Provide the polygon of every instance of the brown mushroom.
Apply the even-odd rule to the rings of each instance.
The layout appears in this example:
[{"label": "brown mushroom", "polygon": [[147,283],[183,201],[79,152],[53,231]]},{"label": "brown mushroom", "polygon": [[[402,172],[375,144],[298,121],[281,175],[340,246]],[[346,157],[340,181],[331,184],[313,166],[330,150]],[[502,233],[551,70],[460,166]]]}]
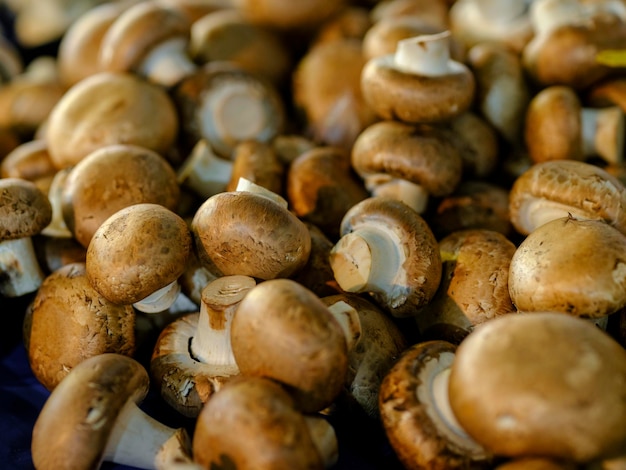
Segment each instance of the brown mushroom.
[{"label": "brown mushroom", "polygon": [[578,468],[575,464],[570,462],[544,458],[524,457],[507,461],[497,466],[495,470],[575,470]]},{"label": "brown mushroom", "polygon": [[370,11],[371,20],[376,24],[389,18],[399,18],[412,16],[417,17],[424,23],[443,29],[447,28],[449,24],[449,14],[450,2],[447,0],[385,0],[374,3]]},{"label": "brown mushroom", "polygon": [[245,179],[268,190],[277,194],[283,194],[283,189],[286,170],[286,166],[280,160],[271,143],[267,142],[250,141],[246,141],[237,145],[234,149],[231,159],[233,163],[230,179],[224,191],[235,191],[241,178]]},{"label": "brown mushroom", "polygon": [[42,138],[21,143],[10,152],[5,157],[0,164],[0,176],[3,178],[19,178],[35,182],[41,179],[45,179],[53,177],[57,170],[53,164],[47,149],[47,143]]},{"label": "brown mushroom", "polygon": [[224,157],[216,154],[208,141],[204,138],[200,138],[187,156],[177,170],[177,180],[180,186],[189,190],[204,200],[214,195],[225,191],[228,184],[232,177],[233,171],[233,161],[228,157]]},{"label": "brown mushroom", "polygon": [[608,457],[624,447],[626,440],[626,403],[623,398],[626,387],[626,351],[608,335],[589,322],[569,315],[551,312],[536,312],[504,315],[485,323],[471,333],[459,346],[451,368],[449,383],[449,398],[452,411],[468,434],[493,454],[511,457],[543,457],[568,460],[579,463]]}]

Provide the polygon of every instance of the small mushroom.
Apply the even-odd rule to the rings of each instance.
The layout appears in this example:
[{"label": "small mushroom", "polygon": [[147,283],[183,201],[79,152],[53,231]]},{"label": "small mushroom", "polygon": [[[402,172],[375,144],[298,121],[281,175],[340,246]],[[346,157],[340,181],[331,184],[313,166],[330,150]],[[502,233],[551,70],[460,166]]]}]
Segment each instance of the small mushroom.
[{"label": "small mushroom", "polygon": [[361,76],[361,89],[366,102],[382,119],[395,119],[408,123],[429,123],[444,122],[468,110],[474,97],[475,89],[475,79],[468,67],[461,62],[450,59],[450,31],[439,32],[441,33],[422,35],[398,41],[395,53],[372,58],[364,65]]},{"label": "small mushroom", "polygon": [[626,351],[608,335],[590,322],[554,311],[503,315],[485,323],[471,333],[458,347],[449,378],[449,396],[451,408],[464,430],[489,451],[499,456],[516,457],[542,457],[568,460],[580,463],[615,455],[626,444],[626,403],[623,399],[626,388]]},{"label": "small mushroom", "polygon": [[452,365],[455,358],[456,346],[445,341],[438,340],[417,343],[405,350],[399,359],[384,377],[381,384],[379,397],[380,415],[385,432],[394,451],[404,466],[408,469],[422,470],[449,469],[471,469],[489,468],[492,456],[463,429],[450,408],[448,392],[448,382]]},{"label": "small mushroom", "polygon": [[236,191],[241,177],[270,191],[277,194],[282,194],[286,170],[286,166],[280,161],[279,157],[271,143],[267,142],[250,141],[246,141],[239,144],[235,147],[231,158],[232,162],[232,169],[230,179],[224,191]]},{"label": "small mushroom", "polygon": [[0,178],[0,295],[7,297],[17,297],[34,292],[39,288],[45,276],[37,259],[32,240],[33,236],[40,233],[48,225],[52,218],[52,207],[46,195],[32,182],[17,178]]},{"label": "small mushroom", "polygon": [[148,393],[149,379],[147,372],[140,363],[133,359],[119,354],[109,353],[98,355],[80,362],[54,390],[43,406],[33,428],[32,454],[34,466],[41,470],[65,468],[100,468],[102,462],[113,462],[139,468],[165,470],[176,464],[192,463],[190,438],[184,428],[175,429],[158,422],[140,409],[138,405]]},{"label": "small mushroom", "polygon": [[194,459],[204,468],[236,468],[240,470],[265,470],[316,469],[331,468],[338,460],[338,444],[334,429],[323,417],[303,415],[297,408],[289,394],[279,385],[272,381],[261,377],[245,377],[241,376],[231,381],[216,393],[203,409],[196,423],[193,440]]},{"label": "small mushroom", "polygon": [[139,310],[147,313],[164,311],[175,301],[180,289],[177,279],[183,273],[191,249],[192,239],[187,225],[182,218],[170,210],[158,204],[150,203],[141,203],[126,207],[116,212],[104,221],[94,234],[87,249],[86,266],[88,278],[98,292],[112,302],[124,305],[132,304]]},{"label": "small mushroom", "polygon": [[341,237],[331,251],[330,262],[337,282],[344,291],[355,293],[367,293],[386,311],[395,317],[413,317],[419,309],[431,301],[440,283],[442,271],[442,263],[436,240],[430,228],[421,216],[404,203],[393,199],[379,196],[366,199],[355,205],[346,213],[340,228]]}]

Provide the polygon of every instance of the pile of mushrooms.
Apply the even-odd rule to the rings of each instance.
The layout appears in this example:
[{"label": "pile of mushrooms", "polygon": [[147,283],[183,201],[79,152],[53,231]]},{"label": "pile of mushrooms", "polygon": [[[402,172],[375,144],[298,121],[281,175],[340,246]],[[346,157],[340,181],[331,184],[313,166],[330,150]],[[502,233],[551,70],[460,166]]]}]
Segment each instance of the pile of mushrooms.
[{"label": "pile of mushrooms", "polygon": [[0,301],[21,326],[8,343],[22,346],[32,374],[48,396],[32,427],[32,460],[36,469],[98,468],[105,462],[130,468],[183,469],[495,469],[623,470],[626,466],[626,68],[626,0],[70,0],[46,2],[7,0],[0,7],[7,28],[0,37]]}]

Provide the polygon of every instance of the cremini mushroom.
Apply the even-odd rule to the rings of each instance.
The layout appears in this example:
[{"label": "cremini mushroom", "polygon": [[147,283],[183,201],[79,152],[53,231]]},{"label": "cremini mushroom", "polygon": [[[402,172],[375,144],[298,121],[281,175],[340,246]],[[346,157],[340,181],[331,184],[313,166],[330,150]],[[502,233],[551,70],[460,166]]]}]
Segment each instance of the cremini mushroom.
[{"label": "cremini mushroom", "polygon": [[38,290],[31,305],[31,315],[29,331],[27,340],[29,364],[35,377],[47,390],[53,390],[67,375],[74,367],[87,358],[104,353],[116,353],[131,357],[135,352],[135,313],[131,306],[117,305],[105,299],[92,286],[87,278],[84,261],[65,265],[47,276]]},{"label": "cremini mushroom", "polygon": [[173,321],[163,329],[155,345],[150,364],[150,372],[156,387],[165,401],[182,415],[196,418],[205,404],[227,381],[240,373],[232,352],[231,341],[231,323],[238,305],[245,296],[256,284],[255,280],[247,276],[223,276],[208,283],[202,291],[200,312],[187,314]]},{"label": "cremini mushroom", "polygon": [[36,467],[40,470],[66,468],[99,468],[103,462],[111,462],[139,468],[165,470],[175,464],[192,463],[190,437],[184,428],[172,428],[156,420],[143,411],[139,406],[149,390],[149,377],[143,366],[133,358],[113,353],[106,353],[87,359],[76,366],[55,389],[44,404],[34,425],[31,445],[33,461]]},{"label": "cremini mushroom", "polygon": [[581,463],[604,458],[623,451],[626,440],[626,403],[623,398],[626,387],[626,351],[607,334],[588,321],[561,313],[549,312],[535,312],[504,315],[489,321],[474,330],[458,347],[449,378],[449,396],[451,408],[461,426],[478,442],[495,455],[511,457],[541,457],[568,460]]},{"label": "cremini mushroom", "polygon": [[474,98],[475,90],[475,80],[473,74],[465,64],[450,58],[450,32],[446,30],[439,33],[422,35],[398,41],[395,53],[372,58],[364,65],[361,76],[361,89],[366,102],[382,119],[395,119],[409,123],[429,123],[444,122],[468,110]]},{"label": "cremini mushroom", "polygon": [[456,418],[450,407],[448,392],[448,382],[455,355],[456,346],[444,340],[419,342],[404,350],[399,359],[383,378],[380,388],[379,400],[380,414],[383,427],[392,447],[402,464],[408,469],[473,469],[488,468],[492,458],[491,454],[467,434]]},{"label": "cremini mushroom", "polygon": [[387,312],[396,317],[413,317],[419,309],[431,301],[441,281],[442,263],[436,239],[426,221],[416,212],[404,203],[391,198],[379,196],[366,199],[352,207],[343,218],[340,229],[341,237],[331,251],[330,261],[336,281],[344,291],[355,293],[367,293]]},{"label": "cremini mushroom", "polygon": [[86,263],[87,275],[96,290],[111,302],[125,305],[132,304],[139,310],[145,312],[158,312],[166,310],[175,301],[180,289],[177,279],[183,272],[191,250],[192,240],[187,224],[179,215],[161,205],[152,203],[139,203],[120,209],[104,221],[95,232],[87,248]]},{"label": "cremini mushroom", "polygon": [[18,178],[0,178],[0,295],[7,297],[18,297],[37,291],[44,278],[44,274],[37,259],[32,240],[33,236],[40,233],[48,225],[52,218],[52,207],[46,195],[32,182]]},{"label": "cremini mushroom", "polygon": [[250,140],[239,144],[233,149],[233,153],[231,157],[232,167],[230,178],[225,188],[225,191],[236,191],[241,177],[270,191],[277,194],[283,194],[285,175],[287,171],[286,166],[280,159],[271,142],[261,142]]}]

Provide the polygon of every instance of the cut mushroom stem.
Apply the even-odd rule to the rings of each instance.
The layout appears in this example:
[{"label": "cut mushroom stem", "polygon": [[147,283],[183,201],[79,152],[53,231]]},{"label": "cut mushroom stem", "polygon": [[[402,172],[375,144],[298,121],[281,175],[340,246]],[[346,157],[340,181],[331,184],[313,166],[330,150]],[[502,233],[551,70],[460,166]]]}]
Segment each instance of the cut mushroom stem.
[{"label": "cut mushroom stem", "polygon": [[420,214],[425,213],[429,199],[429,193],[422,185],[400,178],[393,178],[387,175],[373,175],[365,177],[365,184],[367,188],[373,196],[386,196],[403,202]]},{"label": "cut mushroom stem", "polygon": [[343,301],[340,301],[333,304],[328,307],[333,316],[339,323],[345,333],[348,351],[354,350],[362,335],[362,331],[361,324],[358,312],[354,307]]},{"label": "cut mushroom stem", "polygon": [[0,294],[7,297],[18,297],[28,293],[35,292],[41,284],[45,276],[38,262],[31,237],[24,237],[17,239],[7,240],[0,242],[0,273],[2,273],[0,280]]},{"label": "cut mushroom stem", "polygon": [[312,440],[318,452],[322,459],[325,468],[330,468],[336,464],[338,460],[338,443],[335,431],[331,424],[324,418],[320,416],[306,415],[304,418]]},{"label": "cut mushroom stem", "polygon": [[[140,409],[134,401],[129,400],[121,410],[106,446],[103,457],[104,461],[146,469],[153,468],[160,470],[167,470],[171,464],[178,463],[192,463],[190,452],[190,440],[186,431],[182,428],[177,429],[166,426],[148,415]],[[102,415],[94,416],[87,415],[87,420],[96,421],[102,419]]]},{"label": "cut mushroom stem", "polygon": [[394,61],[399,70],[409,73],[428,76],[441,76],[450,73],[450,47],[449,45],[451,34],[448,30],[440,33],[429,35],[423,35],[398,41]]},{"label": "cut mushroom stem", "polygon": [[287,210],[288,203],[285,199],[276,193],[267,189],[262,186],[256,184],[249,180],[245,178],[240,178],[236,187],[236,191],[244,191],[253,193],[266,198],[278,204]]},{"label": "cut mushroom stem", "polygon": [[207,198],[225,190],[227,185],[231,178],[233,167],[233,162],[220,157],[212,150],[206,140],[202,139],[197,142],[188,158],[184,162],[178,172],[178,180],[179,184],[186,186],[200,196]]},{"label": "cut mushroom stem", "polygon": [[60,170],[55,173],[48,191],[48,195],[52,208],[52,219],[49,225],[42,230],[41,234],[44,235],[57,238],[71,238],[74,236],[67,226],[63,217],[62,200],[62,195],[65,182],[72,168],[66,168]]},{"label": "cut mushroom stem", "polygon": [[609,107],[605,108],[582,108],[581,113],[583,155],[598,155],[608,163],[614,164],[618,164],[623,161],[624,139],[625,128],[624,119],[624,112],[618,107]]},{"label": "cut mushroom stem", "polygon": [[176,280],[154,292],[145,298],[133,304],[134,307],[138,310],[145,313],[157,313],[165,311],[174,304],[181,290],[180,284]]},{"label": "cut mushroom stem", "polygon": [[164,42],[151,50],[146,56],[142,62],[138,70],[139,75],[146,77],[151,81],[167,87],[173,86],[183,78],[195,72],[197,68],[196,64],[191,61],[187,54],[187,40],[184,38],[175,38]]}]

